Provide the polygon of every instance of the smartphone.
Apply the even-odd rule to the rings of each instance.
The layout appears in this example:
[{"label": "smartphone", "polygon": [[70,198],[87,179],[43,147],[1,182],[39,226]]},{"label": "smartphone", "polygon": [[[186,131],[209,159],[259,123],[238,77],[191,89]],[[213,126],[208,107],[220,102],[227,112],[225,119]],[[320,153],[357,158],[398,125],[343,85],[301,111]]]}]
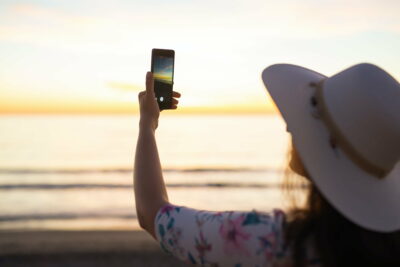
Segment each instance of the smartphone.
[{"label": "smartphone", "polygon": [[156,99],[160,109],[160,111],[166,109],[172,109],[172,97],[174,78],[174,68],[175,54],[174,50],[164,49],[152,49],[151,70],[153,74],[154,82],[154,88]]}]

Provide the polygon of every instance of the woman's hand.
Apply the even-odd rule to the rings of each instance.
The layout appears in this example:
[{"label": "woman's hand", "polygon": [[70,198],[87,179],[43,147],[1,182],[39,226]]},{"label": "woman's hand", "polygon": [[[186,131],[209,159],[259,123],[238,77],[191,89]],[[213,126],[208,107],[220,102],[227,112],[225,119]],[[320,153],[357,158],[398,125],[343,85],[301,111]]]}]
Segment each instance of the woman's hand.
[{"label": "woman's hand", "polygon": [[[161,207],[168,203],[168,196],[162,174],[162,170],[157,148],[154,131],[157,128],[160,111],[155,97],[154,88],[154,82],[152,73],[148,72],[146,76],[146,90],[138,94],[140,109],[140,127],[135,157],[134,170],[134,185],[136,210],[140,226],[145,229],[155,238],[154,223],[156,214]],[[172,108],[176,110],[178,102],[177,98],[181,97],[179,93],[173,92]]]},{"label": "woman's hand", "polygon": [[[152,72],[147,72],[146,77],[146,90],[140,92],[138,96],[139,100],[140,108],[140,127],[149,127],[153,130],[157,129],[158,124],[158,120],[160,112],[158,104],[155,96],[154,89],[154,81]],[[177,105],[179,101],[175,98],[179,98],[181,95],[177,92],[173,92],[172,109],[177,109]]]}]

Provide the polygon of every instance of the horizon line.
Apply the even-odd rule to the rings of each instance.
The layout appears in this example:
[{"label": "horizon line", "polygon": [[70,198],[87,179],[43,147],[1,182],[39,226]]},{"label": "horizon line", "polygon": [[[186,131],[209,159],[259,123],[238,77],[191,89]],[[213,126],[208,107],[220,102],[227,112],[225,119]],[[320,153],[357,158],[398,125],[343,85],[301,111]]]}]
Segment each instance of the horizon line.
[{"label": "horizon line", "polygon": [[[121,107],[120,109],[111,108],[109,109],[67,109],[69,108],[61,109],[8,109],[0,110],[0,115],[72,115],[99,115],[103,114],[128,115],[136,115],[140,114],[139,108],[134,109]],[[269,114],[278,114],[278,110],[274,107],[262,106],[249,107],[237,106],[232,106],[228,107],[179,107],[176,109],[168,109],[160,111],[164,114],[176,114],[183,115],[187,114],[191,115],[216,114],[260,114],[264,115]]]},{"label": "horizon line", "polygon": [[[174,112],[177,110],[166,110],[161,112],[164,114],[173,115],[278,115],[278,112],[272,111],[205,111],[207,112],[201,111],[196,111]],[[0,112],[0,116],[15,115],[140,115],[140,112],[112,112],[102,111],[100,112]]]}]

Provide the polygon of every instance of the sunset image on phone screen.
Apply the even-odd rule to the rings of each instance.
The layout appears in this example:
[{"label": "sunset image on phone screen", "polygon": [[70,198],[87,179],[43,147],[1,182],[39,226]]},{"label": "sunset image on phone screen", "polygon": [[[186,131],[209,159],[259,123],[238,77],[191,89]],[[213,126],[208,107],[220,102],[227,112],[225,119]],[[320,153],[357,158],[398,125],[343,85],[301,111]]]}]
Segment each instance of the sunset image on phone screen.
[{"label": "sunset image on phone screen", "polygon": [[173,58],[164,56],[157,56],[154,63],[154,73],[153,73],[155,80],[161,82],[165,83],[172,84],[173,68]]}]

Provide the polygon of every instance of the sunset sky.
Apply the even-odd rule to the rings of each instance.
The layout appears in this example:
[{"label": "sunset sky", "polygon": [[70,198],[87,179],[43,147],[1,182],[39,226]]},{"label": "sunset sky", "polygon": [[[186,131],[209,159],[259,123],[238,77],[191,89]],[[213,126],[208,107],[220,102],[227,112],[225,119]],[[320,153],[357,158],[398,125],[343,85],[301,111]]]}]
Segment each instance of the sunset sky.
[{"label": "sunset sky", "polygon": [[118,0],[108,1],[93,0],[33,1],[17,1],[1,0],[0,5],[0,113],[134,113],[138,111],[137,93],[143,89],[145,74],[150,68],[151,48],[173,48],[176,54],[175,69],[175,90],[183,93],[178,110],[169,113],[268,112],[273,110],[260,78],[262,70],[269,65],[282,62],[301,65],[331,75],[351,65],[362,62],[370,62],[379,65],[400,81],[400,0],[368,0],[358,1],[302,0],[258,1],[211,0],[191,1],[187,0],[155,1]]}]

